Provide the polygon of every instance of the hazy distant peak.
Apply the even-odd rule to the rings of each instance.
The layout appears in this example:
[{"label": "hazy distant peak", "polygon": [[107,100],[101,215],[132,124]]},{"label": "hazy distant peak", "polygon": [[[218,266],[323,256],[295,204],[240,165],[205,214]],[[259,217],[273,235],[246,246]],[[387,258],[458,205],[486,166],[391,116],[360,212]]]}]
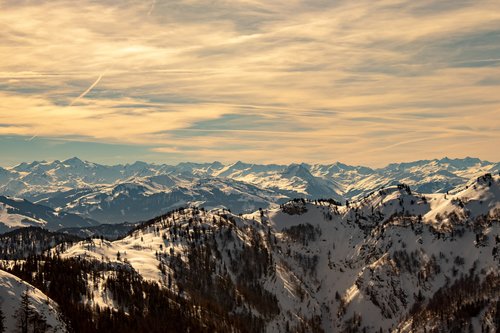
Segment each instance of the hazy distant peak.
[{"label": "hazy distant peak", "polygon": [[69,158],[63,161],[64,164],[73,165],[80,165],[85,164],[82,160],[77,157],[71,157],[73,158]]}]

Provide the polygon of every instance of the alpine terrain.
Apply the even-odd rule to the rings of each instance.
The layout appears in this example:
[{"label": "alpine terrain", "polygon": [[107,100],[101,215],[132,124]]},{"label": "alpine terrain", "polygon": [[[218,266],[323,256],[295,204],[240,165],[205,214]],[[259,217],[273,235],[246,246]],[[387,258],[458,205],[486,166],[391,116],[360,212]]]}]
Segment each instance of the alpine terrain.
[{"label": "alpine terrain", "polygon": [[[148,220],[178,208],[190,205],[210,208],[226,208],[235,213],[250,213],[256,210],[274,208],[294,198],[318,199],[333,199],[342,203],[360,198],[383,187],[405,183],[420,193],[445,193],[467,183],[472,178],[488,173],[497,174],[500,170],[500,164],[480,160],[475,158],[427,160],[405,163],[392,164],[379,169],[337,163],[326,165],[293,164],[289,165],[259,165],[240,162],[224,165],[218,162],[208,163],[181,163],[175,166],[137,162],[132,164],[108,166],[73,158],[63,161],[22,163],[13,167],[0,170],[0,226],[6,231],[10,228],[33,225],[43,226],[52,230],[64,228],[86,228],[101,224],[135,223]],[[96,232],[85,230],[88,235]]]},{"label": "alpine terrain", "polygon": [[[231,184],[231,192],[240,185],[257,193],[295,186],[289,183],[312,177],[300,190],[321,189],[323,197],[314,198],[309,194],[248,213],[237,213],[218,205],[206,208],[193,202],[143,222],[129,225],[124,235],[109,238],[96,234],[86,239],[37,227],[16,230],[0,236],[4,285],[16,290],[1,293],[5,325],[12,327],[21,316],[10,313],[16,308],[22,309],[23,285],[30,286],[30,311],[46,318],[46,331],[91,332],[462,332],[498,332],[500,324],[500,175],[487,172],[465,181],[466,170],[491,170],[496,166],[478,161],[445,161],[441,160],[386,167],[394,172],[382,179],[378,171],[356,168],[340,171],[334,167],[294,165],[281,170],[278,166],[261,167],[268,176],[257,176],[256,166],[223,167],[219,165],[185,165],[183,182],[190,177],[197,190],[209,183]],[[66,196],[30,194],[45,202],[59,202],[60,207],[74,207],[72,203],[95,198],[96,189],[88,189],[89,197],[80,197],[66,184],[59,184],[77,196],[70,202]],[[167,179],[181,179],[182,172],[151,176],[132,175],[136,188],[128,185],[127,192],[161,179],[167,189]],[[348,187],[349,182],[366,185],[366,189]],[[343,172],[350,182],[331,175]],[[99,188],[107,198],[113,193]],[[108,176],[116,182],[119,178],[110,172]],[[109,185],[112,190],[125,184]],[[32,164],[16,169],[29,170]],[[78,182],[89,179],[79,175]],[[408,182],[396,182],[403,176]],[[448,172],[441,171],[446,163]],[[102,179],[96,172],[92,177]],[[202,180],[205,185],[195,185]]]}]

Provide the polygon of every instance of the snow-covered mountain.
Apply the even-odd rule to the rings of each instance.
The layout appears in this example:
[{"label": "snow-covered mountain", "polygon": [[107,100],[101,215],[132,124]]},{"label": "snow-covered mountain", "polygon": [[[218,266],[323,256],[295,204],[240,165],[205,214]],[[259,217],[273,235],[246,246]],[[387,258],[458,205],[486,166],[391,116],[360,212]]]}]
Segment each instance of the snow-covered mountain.
[{"label": "snow-covered mountain", "polygon": [[85,227],[99,224],[96,221],[74,214],[62,211],[56,211],[49,207],[32,203],[24,199],[0,196],[0,232],[5,232],[11,229],[32,226],[44,227],[50,230],[54,230],[66,227]]},{"label": "snow-covered mountain", "polygon": [[374,169],[337,163],[326,165],[293,164],[289,165],[261,165],[238,162],[227,165],[218,162],[208,163],[182,163],[175,166],[151,164],[140,162],[123,165],[107,166],[72,158],[64,161],[22,163],[14,167],[0,170],[0,194],[23,198],[35,203],[48,206],[57,211],[72,213],[104,223],[136,222],[149,219],[175,208],[190,204],[203,206],[208,208],[225,207],[236,213],[247,213],[259,208],[268,209],[294,198],[331,198],[341,202],[362,197],[380,188],[403,183],[422,193],[444,193],[466,183],[469,179],[488,172],[496,174],[500,171],[500,164],[483,161],[474,158],[456,159],[425,160],[408,163],[391,164],[384,168]]},{"label": "snow-covered mountain", "polygon": [[[26,332],[68,332],[67,327],[63,320],[56,303],[38,289],[15,276],[0,269],[0,308],[4,316],[2,324],[6,332],[23,332],[22,327],[26,328]],[[23,319],[27,323],[23,326]]]},{"label": "snow-covered mountain", "polygon": [[[238,212],[249,211],[286,201],[288,197],[267,189],[262,189],[250,184],[234,180],[222,178],[207,178],[184,180],[163,175],[164,176],[136,177],[126,182],[110,185],[99,186],[92,189],[85,189],[78,193],[73,190],[36,201],[63,211],[97,220],[103,223],[113,223],[143,221],[187,204],[210,207],[230,207]],[[165,184],[167,177],[169,181]]]},{"label": "snow-covered mountain", "polygon": [[[421,193],[404,184],[384,187],[339,206],[334,200],[293,200],[271,209],[264,209],[240,216],[223,209],[208,210],[195,208],[178,209],[139,225],[124,238],[113,241],[98,239],[83,241],[70,246],[60,245],[51,249],[46,261],[54,263],[45,267],[44,274],[40,274],[41,265],[30,264],[32,271],[16,262],[8,264],[9,269],[28,277],[39,276],[37,283],[44,286],[59,278],[50,271],[64,266],[84,268],[85,273],[74,273],[81,295],[73,295],[78,304],[66,303],[65,310],[69,311],[77,306],[104,314],[107,308],[125,322],[134,319],[138,324],[156,322],[160,301],[179,322],[178,330],[236,332],[380,332],[482,331],[495,332],[499,329],[500,273],[500,175],[483,174],[445,193]],[[149,301],[152,286],[161,299],[153,306]],[[154,325],[148,331],[169,331],[163,326],[155,330]]]}]

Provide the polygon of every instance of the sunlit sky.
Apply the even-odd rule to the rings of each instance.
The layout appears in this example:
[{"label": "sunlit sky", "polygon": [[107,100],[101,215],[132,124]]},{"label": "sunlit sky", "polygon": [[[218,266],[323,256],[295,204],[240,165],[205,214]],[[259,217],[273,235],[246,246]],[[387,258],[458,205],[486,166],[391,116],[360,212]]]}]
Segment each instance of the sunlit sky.
[{"label": "sunlit sky", "polygon": [[309,162],[318,163],[343,162],[377,167],[392,162],[448,157],[472,156],[493,161],[500,161],[500,1],[451,0],[421,1],[328,1],[324,0],[286,1],[185,1],[156,0],[148,1],[0,0],[0,165],[8,166],[22,161],[61,159],[74,156],[93,161],[110,164],[140,160],[173,164],[183,161],[205,161],[271,163]]}]

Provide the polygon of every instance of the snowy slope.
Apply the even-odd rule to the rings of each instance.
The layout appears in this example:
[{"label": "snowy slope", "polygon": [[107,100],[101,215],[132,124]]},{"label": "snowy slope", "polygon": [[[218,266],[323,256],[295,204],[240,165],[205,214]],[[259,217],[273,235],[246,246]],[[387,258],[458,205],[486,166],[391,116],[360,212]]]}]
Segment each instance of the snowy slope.
[{"label": "snowy slope", "polygon": [[3,232],[16,228],[31,226],[38,226],[53,230],[59,229],[65,227],[80,227],[96,225],[96,221],[66,212],[56,211],[51,208],[41,205],[35,204],[23,199],[0,196],[0,230]]},{"label": "snowy slope", "polygon": [[46,223],[46,221],[33,218],[25,215],[21,212],[17,210],[12,206],[8,203],[3,200],[0,204],[0,223],[2,223],[2,230],[6,230],[9,228],[16,228],[30,226],[44,226]]},{"label": "snowy slope", "polygon": [[[123,239],[112,242],[98,240],[76,244],[63,252],[62,256],[128,265],[147,280],[156,281],[169,290],[190,299],[225,299],[234,313],[244,312],[248,309],[265,323],[265,330],[269,332],[298,331],[348,331],[366,329],[369,333],[382,330],[420,332],[433,329],[459,329],[489,327],[494,331],[499,325],[491,318],[498,318],[496,303],[500,298],[500,291],[494,287],[500,284],[500,223],[500,176],[485,175],[473,180],[449,194],[421,194],[404,185],[387,187],[350,202],[348,206],[338,206],[330,201],[308,202],[301,200],[291,201],[275,209],[258,211],[240,217],[223,210],[204,211],[193,208],[178,210],[148,222]],[[460,303],[441,311],[440,318],[432,307],[453,287],[469,281],[482,287],[462,296]],[[106,303],[107,295],[97,298],[100,306],[116,307],[114,303]]]},{"label": "snowy slope", "polygon": [[[18,325],[15,312],[20,308],[22,295],[28,290],[30,304],[30,308],[41,316],[45,318],[46,322],[50,326],[47,332],[67,332],[66,326],[62,320],[57,305],[39,290],[16,277],[0,269],[0,306],[5,317],[5,323],[6,332],[16,332]],[[32,328],[30,323],[30,332]]]},{"label": "snowy slope", "polygon": [[262,207],[269,207],[285,201],[289,198],[271,190],[265,190],[249,184],[229,179],[214,178],[182,180],[168,176],[156,176],[152,177],[137,177],[116,185],[102,186],[76,193],[72,191],[68,192],[66,197],[63,192],[54,198],[48,198],[38,201],[63,211],[105,223],[135,222],[147,220],[164,213],[187,204],[209,208],[220,207],[230,208],[236,212],[252,211]]}]

